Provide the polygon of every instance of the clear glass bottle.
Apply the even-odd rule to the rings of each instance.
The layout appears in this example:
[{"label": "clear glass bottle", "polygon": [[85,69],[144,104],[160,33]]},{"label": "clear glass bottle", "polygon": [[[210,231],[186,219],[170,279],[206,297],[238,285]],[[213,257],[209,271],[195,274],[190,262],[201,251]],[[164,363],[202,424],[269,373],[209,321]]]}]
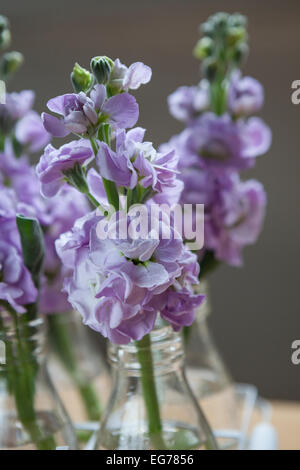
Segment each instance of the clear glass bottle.
[{"label": "clear glass bottle", "polygon": [[77,449],[77,441],[74,429],[62,403],[52,383],[47,370],[44,348],[45,333],[42,319],[28,320],[27,314],[17,314],[13,312],[0,311],[0,338],[1,350],[0,373],[0,450],[38,450]]},{"label": "clear glass bottle", "polygon": [[105,363],[106,345],[105,339],[100,345],[100,335],[97,333],[97,341],[89,328],[83,325],[82,320],[78,312],[72,311],[65,314],[47,315],[49,359],[49,371],[55,385],[73,422],[82,423],[89,421],[99,422],[110,392],[111,384],[111,379],[108,365]]},{"label": "clear glass bottle", "polygon": [[96,445],[96,449],[125,450],[166,450],[215,449],[216,443],[210,428],[194,396],[186,379],[184,369],[184,352],[181,334],[175,333],[170,327],[159,323],[151,333],[138,342],[133,342],[128,345],[120,345],[110,344],[108,353],[113,372],[113,384],[110,399],[101,423]]},{"label": "clear glass bottle", "polygon": [[223,449],[233,449],[238,447],[240,436],[240,417],[241,407],[237,395],[233,381],[215,344],[208,326],[207,319],[211,311],[211,306],[208,282],[202,281],[200,286],[196,288],[200,292],[206,294],[206,302],[198,309],[195,322],[185,333],[187,376],[197,400],[201,403],[203,409],[211,425],[218,442],[219,447]]}]

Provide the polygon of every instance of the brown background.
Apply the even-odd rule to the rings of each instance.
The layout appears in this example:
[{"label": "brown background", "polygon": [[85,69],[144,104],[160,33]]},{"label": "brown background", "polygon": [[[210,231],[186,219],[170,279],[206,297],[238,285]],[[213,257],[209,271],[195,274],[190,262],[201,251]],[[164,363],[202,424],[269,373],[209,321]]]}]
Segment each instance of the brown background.
[{"label": "brown background", "polygon": [[10,85],[10,89],[34,88],[37,93],[37,110],[44,110],[46,99],[70,90],[69,74],[75,61],[87,67],[91,56],[105,54],[129,64],[140,59],[153,68],[153,78],[151,84],[140,89],[136,94],[140,107],[140,124],[149,129],[147,137],[158,144],[180,130],[182,126],[169,116],[166,104],[166,96],[181,84],[194,84],[198,79],[198,65],[191,55],[191,51],[198,37],[197,26],[210,14],[219,10],[238,11],[248,15],[251,41],[251,54],[245,71],[261,80],[266,88],[266,104],[262,115],[273,129],[273,146],[268,156],[261,158],[252,174],[265,184],[269,199],[268,214],[264,232],[257,245],[246,250],[244,269],[223,268],[212,278],[214,313],[211,322],[216,338],[236,380],[256,383],[264,396],[276,398],[300,399],[300,366],[293,366],[290,361],[292,340],[300,338],[299,297],[299,194],[300,164],[299,149],[300,129],[299,124],[300,106],[291,105],[291,81],[300,78],[299,59],[300,28],[299,24],[300,2],[296,0],[243,1],[183,0],[131,1],[62,0],[40,1],[1,0],[1,13],[8,15],[12,25],[14,49],[23,51],[27,63]]}]

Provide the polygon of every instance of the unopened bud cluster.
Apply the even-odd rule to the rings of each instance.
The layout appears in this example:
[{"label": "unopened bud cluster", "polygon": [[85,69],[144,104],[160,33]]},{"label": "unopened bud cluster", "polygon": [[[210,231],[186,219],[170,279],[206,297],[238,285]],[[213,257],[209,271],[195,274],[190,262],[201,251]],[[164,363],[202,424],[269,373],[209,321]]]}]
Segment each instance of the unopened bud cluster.
[{"label": "unopened bud cluster", "polygon": [[202,69],[203,73],[208,80],[213,81],[217,79],[220,75],[225,75],[234,67],[238,67],[248,54],[247,35],[247,20],[243,15],[236,13],[231,15],[227,13],[220,12],[209,17],[207,21],[200,26],[200,30],[204,36],[199,40],[194,49],[194,54],[196,58],[202,61]]},{"label": "unopened bud cluster", "polygon": [[103,56],[96,56],[91,59],[90,64],[90,71],[82,67],[77,63],[75,65],[71,74],[71,81],[75,92],[78,93],[82,91],[86,93],[89,92],[95,83],[106,85],[109,83],[110,78],[114,63],[109,57]]},{"label": "unopened bud cluster", "polygon": [[[0,60],[0,80],[6,81],[17,71],[22,64],[24,60],[23,56],[21,53],[14,51],[10,52],[7,52],[3,54]],[[0,50],[6,49],[10,44],[11,40],[11,36],[9,28],[9,23],[6,17],[0,15]]]}]

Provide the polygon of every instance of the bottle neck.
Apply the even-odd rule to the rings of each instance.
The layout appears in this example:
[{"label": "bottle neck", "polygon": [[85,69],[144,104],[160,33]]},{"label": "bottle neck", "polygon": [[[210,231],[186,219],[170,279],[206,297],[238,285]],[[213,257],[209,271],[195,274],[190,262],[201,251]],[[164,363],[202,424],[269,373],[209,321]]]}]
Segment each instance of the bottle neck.
[{"label": "bottle neck", "polygon": [[200,282],[200,284],[196,285],[193,291],[197,294],[203,294],[206,296],[205,301],[201,306],[197,308],[196,313],[196,321],[198,325],[205,322],[208,316],[211,312],[210,288],[209,284],[206,280]]},{"label": "bottle neck", "polygon": [[12,367],[24,366],[25,363],[30,362],[41,362],[44,356],[45,334],[43,319],[39,318],[38,319],[30,320],[26,314],[15,314],[5,311],[0,311],[0,371],[4,371]]},{"label": "bottle neck", "polygon": [[[154,329],[149,335],[151,341],[132,342],[127,345],[110,344],[108,350],[108,358],[113,368],[119,371],[126,371],[127,374],[138,376],[141,374],[141,367],[140,355],[142,350],[143,355],[152,359],[149,362],[149,367],[154,367],[155,375],[166,374],[183,366],[184,352],[181,334],[174,332],[172,328],[168,325],[163,325],[161,322],[156,324]],[[145,368],[145,362],[142,367]]]}]

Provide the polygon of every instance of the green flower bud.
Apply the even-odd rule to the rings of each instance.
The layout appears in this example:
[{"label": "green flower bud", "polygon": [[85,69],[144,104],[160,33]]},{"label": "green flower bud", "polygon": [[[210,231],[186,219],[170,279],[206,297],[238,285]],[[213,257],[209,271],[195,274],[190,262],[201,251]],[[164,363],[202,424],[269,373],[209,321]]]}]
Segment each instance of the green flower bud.
[{"label": "green flower bud", "polygon": [[214,35],[214,27],[213,23],[208,20],[201,25],[200,25],[199,30],[204,36],[211,37],[211,39]]},{"label": "green flower bud", "polygon": [[5,16],[1,15],[0,16],[0,33],[7,29],[9,29],[9,24],[8,20]]},{"label": "green flower bud", "polygon": [[214,80],[217,74],[218,70],[218,63],[215,59],[211,58],[206,58],[203,62],[201,67],[203,75],[207,78],[210,82]]},{"label": "green flower bud", "polygon": [[71,74],[71,81],[74,89],[76,93],[78,93],[82,91],[86,93],[90,90],[92,86],[94,81],[94,77],[93,76],[89,71],[82,67],[77,63],[75,63],[73,70]]},{"label": "green flower bud", "polygon": [[239,65],[246,60],[249,52],[249,48],[247,44],[243,42],[238,44],[237,45],[234,50],[233,55],[233,61],[237,64],[235,65]]},{"label": "green flower bud", "polygon": [[1,33],[0,31],[0,49],[4,49],[8,47],[11,41],[11,35],[9,30],[8,29],[4,29]]},{"label": "green flower bud", "polygon": [[215,27],[216,28],[220,29],[224,29],[226,26],[230,15],[227,13],[223,12],[219,12],[211,16],[211,20]]},{"label": "green flower bud", "polygon": [[204,59],[212,54],[214,42],[213,41],[210,37],[204,36],[203,38],[199,40],[194,49],[193,52],[194,57],[195,57],[200,60]]},{"label": "green flower bud", "polygon": [[233,26],[235,27],[230,27],[227,32],[227,40],[229,45],[232,46],[233,46],[239,42],[240,42],[246,39],[246,30],[244,27],[238,26]]},{"label": "green flower bud", "polygon": [[0,65],[0,71],[2,76],[7,77],[8,77],[16,72],[23,63],[24,62],[24,58],[22,54],[18,52],[14,51],[6,53],[5,53],[2,58]]},{"label": "green flower bud", "polygon": [[244,15],[237,13],[230,15],[228,22],[229,26],[239,27],[243,27],[246,28],[247,26],[247,19]]},{"label": "green flower bud", "polygon": [[98,56],[93,58],[92,57],[90,64],[91,69],[96,79],[99,84],[107,84],[109,81],[112,68],[114,64],[114,62],[109,58],[105,56]]}]

